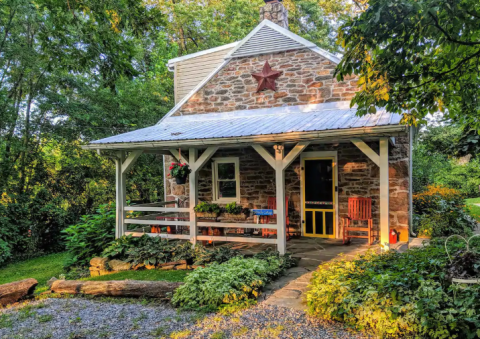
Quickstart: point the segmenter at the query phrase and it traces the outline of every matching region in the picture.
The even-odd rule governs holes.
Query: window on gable
[[[239,168],[239,158],[228,157],[230,158],[216,158],[213,162],[213,196],[215,201],[220,202],[225,202],[240,201],[240,191]]]

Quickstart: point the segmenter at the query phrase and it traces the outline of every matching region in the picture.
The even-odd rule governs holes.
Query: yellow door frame
[[[333,209],[313,209],[305,207],[305,189],[306,185],[305,178],[305,170],[301,171],[302,193],[302,231],[303,236],[309,237],[328,238],[336,238],[337,224],[337,195],[335,189],[337,185],[337,163],[337,159],[336,155],[328,156],[310,156],[306,155],[301,158],[301,165],[303,169],[305,169],[305,160],[332,160],[332,176],[333,186],[332,184]],[[315,232],[316,220],[316,212],[322,212],[323,216],[323,234],[306,234],[306,223],[304,222],[306,219],[306,212],[312,212],[313,231]],[[325,212],[333,212],[333,234],[329,235],[325,234],[326,232],[326,223]]]

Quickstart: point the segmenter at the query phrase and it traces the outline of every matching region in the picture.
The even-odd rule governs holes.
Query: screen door
[[[335,176],[335,165],[334,158],[307,158],[303,160],[303,209],[304,213],[302,223],[304,236],[320,237],[331,238],[335,238]]]

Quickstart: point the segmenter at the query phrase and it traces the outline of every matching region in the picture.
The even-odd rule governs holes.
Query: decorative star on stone
[[[263,90],[268,89],[272,89],[270,90],[276,91],[275,81],[281,74],[281,72],[272,70],[270,65],[269,64],[267,60],[266,62],[261,73],[255,73],[251,75],[258,81],[257,93]]]

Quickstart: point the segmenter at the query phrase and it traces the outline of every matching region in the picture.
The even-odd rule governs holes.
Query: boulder
[[[129,271],[132,265],[129,263],[119,260],[112,260],[108,262],[109,267],[114,271]]]
[[[95,257],[90,260],[90,266],[100,269],[107,269],[107,266],[108,258]]]

